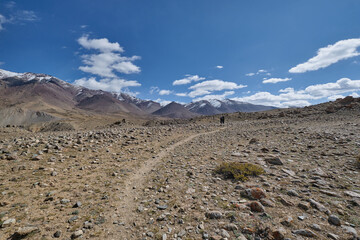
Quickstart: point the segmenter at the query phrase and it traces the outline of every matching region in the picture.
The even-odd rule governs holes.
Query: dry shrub
[[[254,164],[246,163],[238,163],[234,162],[230,163],[224,163],[226,162],[222,163],[215,169],[215,173],[223,175],[225,178],[229,179],[233,179],[243,181],[247,181],[249,176],[258,176],[266,172],[259,166]]]

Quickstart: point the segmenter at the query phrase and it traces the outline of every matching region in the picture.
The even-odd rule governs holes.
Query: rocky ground
[[[359,154],[360,142],[360,112],[355,111],[317,115],[305,114],[301,117],[285,114],[280,117],[259,117],[247,119],[233,117],[222,126],[210,118],[206,121],[147,127],[116,127],[99,130],[40,133],[32,133],[16,128],[1,128],[0,136],[0,239],[202,239],[359,239],[360,231],[360,176],[356,158]],[[265,174],[251,178],[245,182],[234,181],[214,173],[214,169],[223,162],[240,162],[257,164],[265,170]]]

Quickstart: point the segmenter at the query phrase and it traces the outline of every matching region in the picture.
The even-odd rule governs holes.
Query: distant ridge
[[[162,108],[154,112],[153,114],[156,115],[164,117],[173,118],[185,119],[199,116],[200,115],[192,112],[191,112],[182,105],[181,104],[174,102],[172,102]]]
[[[125,93],[112,93],[100,90],[94,90],[79,86],[74,85],[47,74],[40,74],[28,72],[24,73],[16,73],[0,69],[0,116],[2,119],[0,126],[13,122],[17,124],[29,124],[77,118],[82,120],[96,116],[101,119],[106,117],[117,118],[150,119],[156,117],[185,119],[205,115],[210,115],[237,112],[239,111],[246,112],[261,111],[273,109],[275,107],[256,105],[227,99],[225,100],[204,100],[184,105],[174,102],[162,107],[160,103],[150,100],[144,100]]]
[[[240,112],[249,112],[264,111],[268,110],[275,109],[275,107],[266,106],[262,105],[257,105],[228,99],[222,100],[213,99],[211,100],[203,100],[186,104],[185,107],[190,111],[198,114],[205,115],[211,115],[227,113]]]

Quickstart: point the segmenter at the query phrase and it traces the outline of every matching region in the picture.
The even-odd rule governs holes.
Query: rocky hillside
[[[153,127],[117,127],[87,131],[32,133],[20,128],[0,128],[0,239],[79,239],[244,239],[359,239],[360,227],[360,151],[360,103],[359,99],[347,98],[325,104],[299,109],[278,109],[265,113],[239,113],[227,115],[225,125],[219,126],[217,118],[208,117]],[[255,166],[249,171],[237,174],[250,174],[247,181],[235,180],[234,175],[217,170],[224,165]],[[254,169],[263,169],[255,176],[250,176]],[[227,170],[235,172],[238,168],[228,167]]]

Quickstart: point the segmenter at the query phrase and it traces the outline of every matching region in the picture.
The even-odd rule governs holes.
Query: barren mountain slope
[[[176,124],[152,127],[127,127],[88,131],[33,134],[16,128],[2,128],[0,135],[0,182],[0,224],[0,239],[29,235],[28,239],[51,239],[54,235],[64,239],[76,238],[113,239],[322,239],[353,239],[360,231],[360,184],[358,160],[360,142],[360,114],[353,99],[344,105],[341,101],[302,109],[275,110],[269,113],[234,114],[226,117],[226,124],[219,127],[217,117],[201,118],[198,123]],[[231,163],[252,163],[264,169],[265,173],[257,177],[251,177],[245,182],[228,179],[214,171],[222,162]]]

